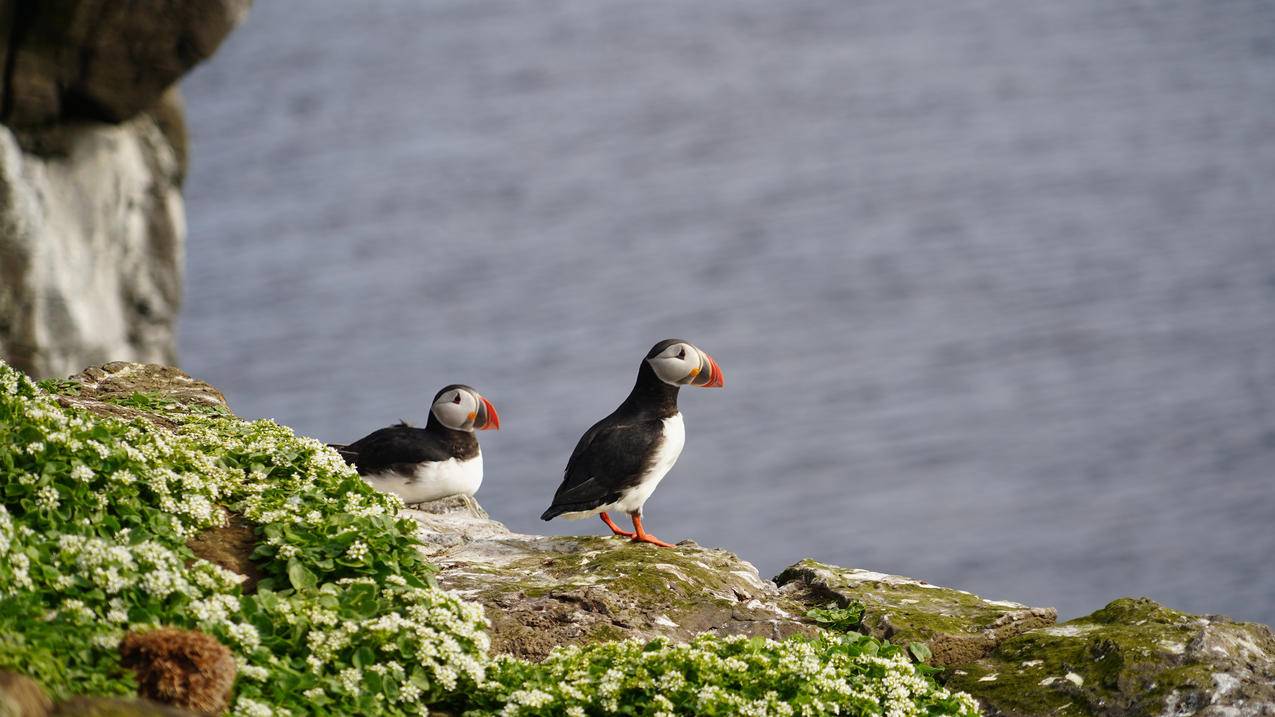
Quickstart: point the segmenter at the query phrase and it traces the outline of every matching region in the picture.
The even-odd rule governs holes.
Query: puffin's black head
[[[443,388],[436,394],[430,411],[438,421],[448,428],[464,431],[499,429],[499,418],[494,406],[474,389],[466,385],[454,384]]]
[[[714,359],[705,352],[687,341],[676,339],[668,339],[658,343],[650,350],[645,358],[646,363],[650,365],[656,376],[666,383],[674,385],[688,385],[707,388],[723,387],[724,383],[723,373]]]

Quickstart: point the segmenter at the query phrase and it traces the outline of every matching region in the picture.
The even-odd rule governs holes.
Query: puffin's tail
[[[548,521],[561,514],[567,512],[568,508],[562,506],[552,505],[540,516],[541,520]]]

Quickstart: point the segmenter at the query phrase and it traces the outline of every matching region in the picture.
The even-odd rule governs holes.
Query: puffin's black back
[[[426,428],[419,428],[403,423],[380,429],[346,446],[334,446],[350,464],[354,465],[362,476],[387,471],[408,472],[417,464],[425,462],[439,462],[454,458],[463,461],[477,456],[479,452],[478,442],[473,433],[449,429],[437,421],[431,412]]]
[[[678,386],[668,384],[658,378],[647,361],[643,360],[633,389],[624,402],[611,414],[594,425],[582,436],[566,466],[563,480],[550,506],[540,517],[545,521],[564,513],[589,510],[617,501],[626,489],[637,485],[650,468],[663,439],[663,420],[677,414]],[[647,356],[652,357],[677,340],[670,340],[657,345]]]

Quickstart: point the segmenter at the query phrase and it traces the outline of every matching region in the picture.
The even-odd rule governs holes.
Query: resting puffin
[[[642,524],[642,506],[681,454],[685,438],[683,420],[676,404],[680,386],[689,385],[707,388],[724,386],[722,370],[711,356],[688,342],[670,338],[656,344],[641,363],[635,385],[628,397],[614,412],[591,427],[580,439],[565,468],[563,482],[557,490],[551,505],[540,517],[547,521],[560,515],[573,520],[598,514],[614,534],[663,547],[673,546],[646,533]],[[620,529],[607,514],[611,510],[626,512],[632,518],[634,533]]]
[[[470,386],[454,384],[441,389],[435,396],[425,428],[410,426],[405,422],[378,430],[348,445],[333,445],[369,484],[381,491],[398,494],[409,506],[456,494],[474,495],[483,478],[482,457],[474,430],[499,429],[499,418],[493,405]]]

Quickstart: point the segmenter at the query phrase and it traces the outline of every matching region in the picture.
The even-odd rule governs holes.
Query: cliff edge
[[[371,490],[323,445],[265,421],[245,422],[233,417],[217,389],[168,366],[113,362],[37,388],[0,363],[0,462],[6,497],[0,539],[0,621],[10,628],[0,666],[44,680],[61,700],[79,694],[137,694],[131,677],[101,665],[124,664],[113,650],[121,638],[161,626],[199,630],[226,644],[238,665],[235,713],[288,715],[335,708],[360,712],[446,710],[468,714],[575,714],[566,707],[643,706],[639,714],[698,712],[788,714],[792,705],[810,705],[809,713],[876,714],[893,709],[930,714],[972,714],[971,694],[989,715],[1275,715],[1275,639],[1267,626],[1178,612],[1143,598],[1120,598],[1090,615],[1057,625],[1055,610],[982,597],[907,577],[804,560],[767,580],[736,554],[687,542],[668,550],[615,538],[513,534],[468,497],[453,496],[415,509]],[[32,622],[22,610],[68,621]]]

